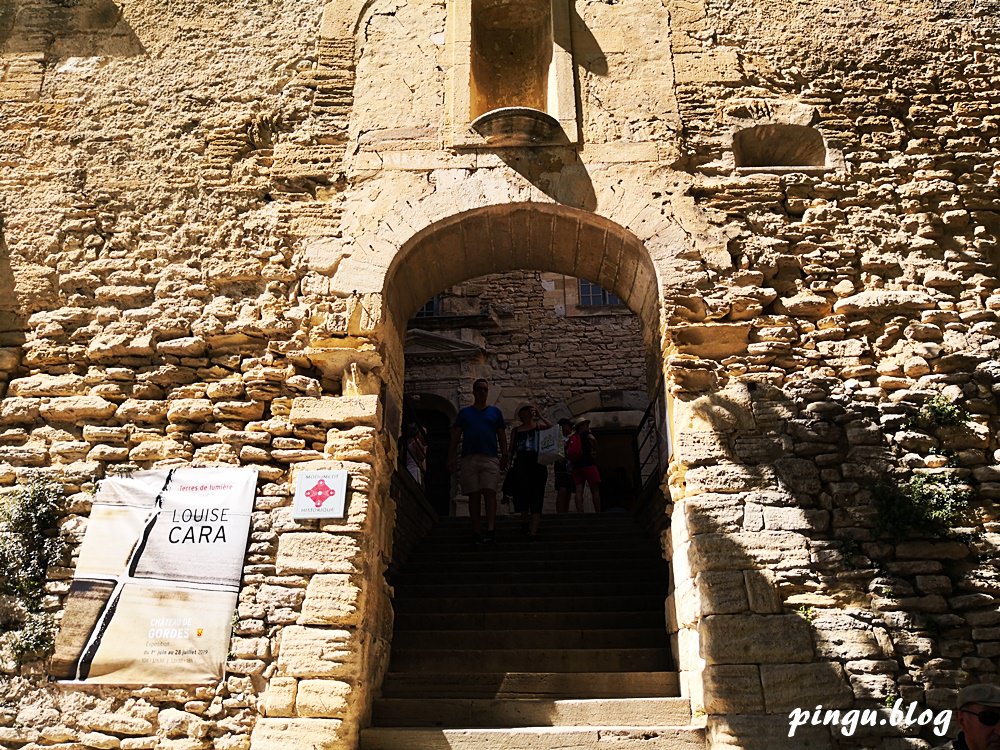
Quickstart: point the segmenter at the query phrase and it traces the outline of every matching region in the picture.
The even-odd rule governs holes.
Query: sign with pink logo
[[[344,518],[345,513],[348,471],[343,470],[334,471],[301,471],[296,473],[296,481],[293,512],[294,519],[305,519]]]

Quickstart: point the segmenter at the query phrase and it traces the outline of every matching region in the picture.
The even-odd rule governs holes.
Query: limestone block
[[[922,292],[905,290],[871,290],[838,300],[834,305],[834,312],[844,314],[855,314],[879,316],[886,316],[906,311],[931,309],[936,306],[934,300],[928,295]]]
[[[263,402],[255,401],[226,401],[216,403],[213,412],[213,418],[223,420],[231,420],[248,421],[259,420],[263,416],[265,405]]]
[[[41,402],[39,398],[10,397],[0,401],[0,425],[24,425],[33,424],[39,419],[39,410]]]
[[[40,736],[38,731],[29,727],[19,726],[8,726],[6,727],[0,727],[0,743],[7,745],[21,746],[29,743],[36,742]]]
[[[135,337],[127,333],[105,333],[94,338],[87,347],[87,355],[89,359],[96,362],[121,357],[146,357],[152,354],[154,342],[151,334],[145,334]]]
[[[811,661],[813,657],[813,646],[808,624],[798,615],[711,615],[703,619],[699,627],[701,654],[708,664],[801,663]]]
[[[351,581],[351,576],[344,574],[314,575],[308,584],[299,622],[304,625],[334,624],[342,626],[358,625],[360,621],[360,612],[362,605],[363,589]]]
[[[810,664],[792,664],[762,665],[760,669],[766,708],[768,713],[787,713],[797,707],[809,707],[820,704],[827,708],[847,708],[852,704],[853,693],[847,683],[843,668],[840,664],[832,662],[819,662]]]
[[[358,539],[345,534],[318,532],[284,533],[279,539],[276,570],[279,575],[294,573],[351,573],[356,569],[352,561],[359,555]]]
[[[91,730],[109,733],[127,735],[143,735],[152,734],[153,726],[150,721],[125,714],[86,714],[81,721],[82,725]]]
[[[739,530],[743,522],[744,506],[741,496],[737,495],[707,493],[686,499],[682,504],[685,513],[688,530],[691,535]]]
[[[299,684],[296,701],[296,711],[299,716],[310,717],[321,717],[344,718],[349,708],[349,700],[352,690],[351,684],[336,680],[303,679]]]
[[[213,746],[214,750],[250,750],[250,736],[247,734],[228,734],[213,740]]]
[[[267,659],[270,655],[270,641],[266,638],[253,637],[247,638],[233,637],[230,646],[230,651],[233,656],[238,659]]]
[[[683,432],[676,436],[674,444],[674,456],[677,461],[691,467],[725,460],[729,454],[729,449],[719,435],[707,432]]]
[[[364,396],[353,396],[310,398],[303,397],[295,398],[289,418],[292,424],[299,425],[313,424],[324,425],[361,425],[377,427],[381,424],[381,405],[378,395],[366,395]]]
[[[198,398],[180,398],[169,402],[167,417],[171,423],[190,421],[199,422],[206,421],[212,417],[214,405],[211,400]]]
[[[824,510],[815,510],[796,508],[763,507],[764,528],[776,531],[823,531],[829,526],[829,512]]]
[[[743,573],[739,571],[706,571],[699,574],[696,580],[700,597],[703,615],[724,614],[731,614],[741,612],[746,612],[749,608]]]
[[[159,750],[209,750],[212,746],[208,739],[180,738],[167,739],[165,738],[160,738],[155,747]]]
[[[775,716],[730,714],[724,717],[710,720],[708,726],[708,746],[715,750],[774,750],[778,748],[801,748],[811,750],[830,750],[832,745],[829,727],[817,726],[804,726],[798,727],[793,738],[789,738],[789,726],[787,714]]]
[[[256,721],[251,737],[251,747],[255,750],[287,750],[292,747],[314,750],[347,750],[347,745],[341,729],[343,722],[338,719],[305,718],[301,719],[276,719],[264,718]]]
[[[282,608],[298,609],[306,595],[304,589],[264,584],[258,590],[255,598],[258,604],[263,605],[266,609],[271,610]]]
[[[742,75],[736,53],[728,49],[717,49],[703,52],[678,54],[674,56],[675,84],[690,84],[720,82],[734,83],[741,81]]]
[[[197,357],[203,354],[207,347],[205,340],[198,336],[173,339],[159,342],[156,346],[156,350],[161,354],[182,357]]]
[[[744,532],[733,534],[705,533],[692,537],[689,562],[693,570],[740,570],[770,567],[779,570],[799,568],[808,568],[811,562],[808,538],[793,532]]]
[[[271,717],[285,717],[295,715],[295,700],[297,691],[298,681],[295,677],[272,677],[269,681],[263,699],[264,715]]]
[[[190,447],[176,441],[168,439],[162,440],[148,440],[140,443],[129,451],[129,458],[134,461],[140,461],[144,462],[171,459],[187,459],[191,457],[193,451]]]
[[[206,736],[211,725],[194,714],[171,708],[160,710],[157,718],[158,730],[161,735],[168,737],[181,737],[186,736],[196,739],[200,739]]]
[[[668,333],[677,353],[712,360],[718,360],[730,356],[745,354],[751,328],[751,323],[716,323],[670,327]]]
[[[113,736],[97,732],[89,732],[84,734],[80,737],[79,741],[83,746],[100,750],[113,750],[120,747],[120,739]]]
[[[711,714],[744,713],[764,712],[764,705],[760,672],[761,668],[755,665],[717,665],[706,667],[703,672],[705,712]]]
[[[41,405],[40,414],[44,419],[55,422],[69,422],[78,423],[89,420],[98,420],[105,419],[113,415],[117,409],[117,405],[97,396],[71,396],[69,397],[55,398]]]
[[[970,550],[968,545],[962,542],[954,541],[943,541],[939,542],[925,541],[911,541],[898,544],[896,548],[896,554],[898,559],[931,560],[959,560],[970,556]]]
[[[686,491],[688,495],[719,492],[726,493],[735,493],[753,489],[761,489],[767,487],[771,481],[769,477],[749,467],[733,464],[724,465],[692,467],[685,475]]]
[[[13,380],[10,382],[8,391],[11,396],[33,397],[52,396],[72,396],[85,394],[88,387],[83,377],[76,375],[46,375],[41,374]]]
[[[810,292],[801,292],[791,297],[780,299],[780,309],[789,315],[811,318],[817,318],[829,315],[832,309],[832,302],[826,298]]]
[[[766,570],[748,570],[743,573],[749,604],[750,610],[759,614],[774,614],[782,612],[782,598],[772,573]]]
[[[824,612],[811,623],[815,634],[817,654],[822,658],[859,659],[882,659],[886,654],[876,632],[862,620],[848,613],[834,612]]]
[[[937,429],[937,435],[942,445],[950,450],[985,448],[989,446],[991,434],[989,426],[974,422],[970,422],[963,425],[949,426],[944,426]]]
[[[115,416],[120,420],[140,423],[158,423],[163,421],[167,418],[168,402],[163,400],[128,399],[119,405]]]
[[[350,677],[356,674],[360,645],[352,632],[347,630],[316,628],[295,625],[283,628],[278,663],[283,675],[298,677]]]
[[[375,428],[358,426],[347,430],[331,429],[328,433],[325,451],[328,456],[336,460],[355,461],[370,463],[376,458],[376,454],[381,451],[380,435]]]

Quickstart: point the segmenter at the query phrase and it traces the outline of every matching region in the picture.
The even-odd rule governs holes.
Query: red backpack
[[[579,461],[584,455],[584,450],[582,438],[579,433],[574,433],[568,440],[566,446],[566,458],[571,462]]]

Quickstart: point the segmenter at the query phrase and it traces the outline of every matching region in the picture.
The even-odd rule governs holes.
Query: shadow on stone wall
[[[25,321],[18,307],[13,275],[1,219],[0,221],[0,398],[6,395],[7,384],[20,368],[21,360],[21,347],[25,341]]]
[[[81,0],[75,3],[64,0],[0,0],[0,53],[18,55],[43,55],[49,59],[63,59],[71,57],[126,57],[142,55],[145,51],[140,41],[124,18],[120,7],[111,0]]]
[[[943,538],[913,533],[898,541],[877,534],[871,488],[888,477],[898,460],[879,425],[877,404],[856,404],[836,393],[832,377],[800,378],[780,388],[764,383],[728,383],[715,393],[678,399],[674,481],[686,524],[686,539],[674,540],[674,555],[683,555],[695,587],[687,593],[696,602],[698,655],[704,660],[704,701],[713,747],[767,748],[803,746],[849,748],[882,746],[901,734],[891,726],[888,707],[898,699],[938,712],[952,708],[957,689],[966,683],[992,679],[997,620],[996,548],[983,531],[984,521]],[[789,713],[795,708],[812,711],[819,704],[825,709],[873,711],[879,726],[861,726],[848,738],[838,728],[802,727],[789,739]],[[904,736],[939,742],[928,726],[907,730]],[[676,592],[682,629],[685,624],[684,591]]]
[[[606,76],[610,70],[607,58],[597,39],[590,30],[576,9],[571,7],[571,19],[573,38],[573,51],[575,61],[587,72],[595,75]]]
[[[551,148],[543,150],[509,149],[499,149],[496,153],[505,164],[555,201],[563,205],[588,211],[596,211],[597,203],[596,195],[591,178],[584,163],[580,159],[576,149],[569,147],[563,148]]]

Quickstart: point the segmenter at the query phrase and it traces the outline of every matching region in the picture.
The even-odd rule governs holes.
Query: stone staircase
[[[703,750],[703,731],[690,727],[689,701],[678,697],[677,674],[672,671],[664,620],[667,568],[655,544],[626,514],[546,516],[539,540],[527,541],[516,519],[500,519],[494,545],[473,545],[467,519],[445,519],[418,546],[394,582],[396,619],[392,656],[380,698],[375,703],[372,728],[362,731],[361,750],[550,750],[641,747],[645,750]]]

